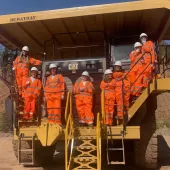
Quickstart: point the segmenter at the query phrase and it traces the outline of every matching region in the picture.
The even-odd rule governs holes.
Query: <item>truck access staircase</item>
[[[122,125],[112,126],[105,126],[105,120],[104,97],[104,91],[102,94],[102,109],[101,116],[98,112],[97,119],[97,127],[75,127],[70,113],[67,123],[65,134],[65,152],[66,156],[65,158],[66,166],[66,170],[75,169],[73,170],[84,169],[89,169],[93,170],[97,169],[101,169],[101,138],[106,139],[106,149],[107,161],[108,165],[113,164],[117,165],[118,164],[125,164],[125,156],[124,139],[140,139],[140,126],[128,126],[128,123],[132,118],[141,106],[152,93],[159,93],[170,90],[170,78],[155,78],[149,83],[148,87],[143,90],[141,94],[130,108],[127,113],[128,117],[127,118],[124,116]],[[110,153],[115,153],[121,155],[121,159],[116,156],[116,159],[112,160],[113,158]],[[148,67],[152,64],[150,62],[144,69],[142,75]],[[141,60],[139,59],[135,65]],[[125,77],[129,74],[130,70]],[[165,64],[160,62],[159,64]],[[135,80],[137,81],[139,77]],[[116,144],[119,143],[119,145]]]

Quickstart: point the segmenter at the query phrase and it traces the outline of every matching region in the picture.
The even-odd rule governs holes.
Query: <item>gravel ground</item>
[[[64,155],[62,154],[56,154],[54,157],[54,159],[53,164],[46,166],[48,167],[43,167],[27,168],[17,164],[17,161],[14,155],[12,147],[12,135],[9,133],[0,133],[0,170],[57,170],[64,170]],[[160,135],[159,142],[159,160],[160,166],[159,170],[170,170],[170,136],[165,135],[163,136]],[[123,166],[119,166],[117,167],[109,167],[104,170],[139,170],[139,168]],[[163,131],[166,129],[162,129]],[[165,132],[161,132],[159,133],[163,133]]]

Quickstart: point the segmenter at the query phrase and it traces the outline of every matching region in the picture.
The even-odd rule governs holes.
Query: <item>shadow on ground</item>
[[[167,143],[164,137],[160,135],[158,137],[158,163],[160,167],[163,166],[170,166],[170,148]]]

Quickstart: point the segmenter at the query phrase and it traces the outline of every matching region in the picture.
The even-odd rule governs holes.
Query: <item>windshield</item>
[[[114,53],[115,61],[118,61],[129,60],[129,55],[133,49],[133,44],[128,44],[130,45],[114,45]]]

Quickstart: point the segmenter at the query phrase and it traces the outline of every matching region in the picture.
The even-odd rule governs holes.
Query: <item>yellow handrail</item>
[[[100,170],[101,170],[101,132],[100,117],[100,113],[98,113],[97,116],[97,123],[96,134],[96,138],[97,152],[97,169]]]
[[[70,92],[68,90],[66,103],[65,112],[65,122],[67,122],[68,114],[69,113],[68,109],[69,107],[67,106],[69,106]]]
[[[69,134],[68,130],[69,132],[70,118],[71,118],[69,114],[67,124],[66,123],[65,137],[65,170],[68,170],[68,148],[67,147],[69,142],[68,139],[69,141],[68,136],[68,132]]]
[[[105,123],[105,94],[104,90],[102,90],[101,97],[101,101],[102,109],[101,107],[102,111],[102,120],[104,125]]]
[[[67,97],[69,98],[67,102],[68,103],[70,103],[70,107],[69,108],[67,103],[67,112],[65,112],[66,114],[69,113],[67,118],[67,115],[65,115],[66,117],[65,116],[66,122],[65,138],[65,170],[69,170],[70,169],[71,157],[72,156],[71,154],[68,158],[68,150],[70,142],[73,136],[74,130],[74,123],[72,117],[72,97],[70,92],[69,95]]]

